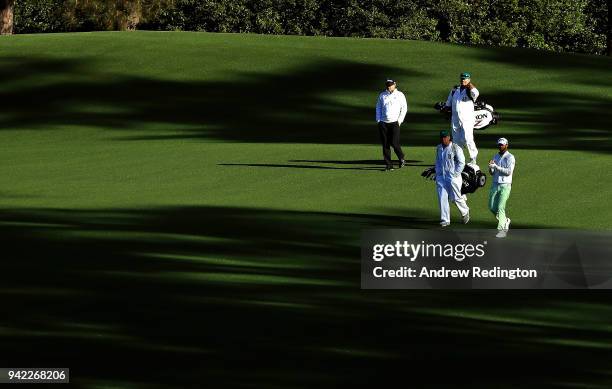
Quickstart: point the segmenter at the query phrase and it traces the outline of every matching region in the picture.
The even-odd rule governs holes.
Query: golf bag
[[[477,189],[486,185],[487,178],[485,174],[481,171],[478,165],[469,163],[466,164],[462,173],[462,186],[461,193],[464,194],[470,193],[474,193]]]
[[[500,117],[499,113],[490,105],[482,101],[474,102],[474,111],[475,119],[474,130],[483,130],[491,125],[495,125],[499,122]]]
[[[483,101],[478,101],[474,103],[474,111],[475,119],[474,130],[483,130],[487,128],[492,125],[496,125],[500,119],[500,115],[491,105],[487,104]],[[451,120],[452,113],[450,107],[446,107],[444,102],[439,102],[434,105],[434,109],[446,115],[447,120]]]
[[[477,189],[486,185],[487,178],[485,174],[481,171],[478,165],[472,164],[466,164],[462,173],[462,183],[461,194],[474,193]],[[433,180],[435,179],[435,166],[432,166],[421,173],[421,176],[428,179]]]

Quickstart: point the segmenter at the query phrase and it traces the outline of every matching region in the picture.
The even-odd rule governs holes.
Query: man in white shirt
[[[515,158],[508,150],[508,140],[505,138],[500,138],[497,142],[499,153],[494,156],[489,162],[489,170],[493,177],[493,181],[489,196],[489,209],[496,217],[498,221],[498,232],[496,237],[501,238],[506,237],[511,221],[506,215],[506,204],[510,194],[513,174],[515,163]]]
[[[469,208],[467,204],[466,197],[461,194],[462,180],[461,174],[465,166],[465,159],[462,148],[451,141],[450,134],[446,129],[440,132],[440,142],[436,149],[435,176],[441,214],[441,220],[440,225],[443,227],[450,225],[450,211],[449,200],[456,204],[462,216],[462,220],[465,225],[470,221]]]
[[[407,111],[407,104],[405,96],[401,91],[397,90],[396,83],[394,80],[388,79],[385,84],[387,89],[379,94],[376,106],[376,120],[378,124],[379,133],[383,151],[383,155],[386,166],[386,171],[393,171],[390,146],[392,146],[399,161],[399,168],[405,166],[404,154],[400,145],[400,127],[405,118]]]
[[[462,147],[467,147],[468,153],[470,157],[470,163],[476,164],[476,160],[478,152],[474,139],[473,129],[475,124],[474,103],[479,96],[479,92],[471,82],[471,74],[467,72],[460,73],[460,80],[461,84],[454,87],[449,94],[445,106],[452,111],[452,121],[453,139],[456,144]]]

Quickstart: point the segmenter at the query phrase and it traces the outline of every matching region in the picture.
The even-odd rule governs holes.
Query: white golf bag
[[[474,111],[475,119],[474,130],[483,130],[487,128],[492,125],[496,125],[500,119],[500,114],[490,105],[481,100],[474,103]],[[439,102],[434,105],[435,109],[446,115],[449,121],[451,117],[451,112],[450,108],[445,106],[445,102]]]
[[[474,102],[474,111],[475,119],[474,130],[483,130],[491,125],[495,125],[498,123],[500,116],[498,112],[496,112],[492,106],[482,101]]]

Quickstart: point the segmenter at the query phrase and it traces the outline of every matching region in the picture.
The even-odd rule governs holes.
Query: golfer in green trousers
[[[501,238],[505,238],[508,232],[511,221],[506,214],[506,204],[510,195],[511,190],[512,178],[515,165],[515,158],[508,150],[508,140],[505,138],[500,138],[497,142],[499,153],[495,155],[489,163],[489,171],[493,176],[493,180],[489,196],[489,209],[496,217],[498,221],[497,229],[498,231],[496,237]]]

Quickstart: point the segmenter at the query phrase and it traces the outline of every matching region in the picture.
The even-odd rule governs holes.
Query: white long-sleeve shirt
[[[492,175],[493,173],[493,183],[500,184],[512,184],[512,178],[515,165],[515,158],[510,152],[506,151],[502,154],[497,153],[493,158],[494,164],[489,166],[489,170]]]
[[[474,121],[474,103],[477,99],[479,95],[479,91],[474,87],[470,90],[456,86],[450,91],[445,105],[453,110],[452,111],[453,121],[461,120],[462,122],[467,121]]]
[[[405,96],[400,90],[396,90],[391,93],[387,90],[381,92],[378,98],[376,106],[376,122],[382,122],[391,123],[396,121],[401,125],[405,118],[408,108]]]
[[[436,162],[435,164],[436,180],[449,180],[458,176],[461,174],[465,166],[465,157],[462,148],[451,142],[448,146],[444,147],[441,143],[436,147]]]

